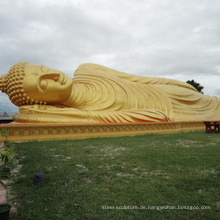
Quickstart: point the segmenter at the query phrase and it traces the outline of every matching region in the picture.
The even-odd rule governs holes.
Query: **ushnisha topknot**
[[[29,63],[27,62],[20,62],[22,63],[18,63],[12,66],[9,72],[1,77],[0,78],[0,89],[2,92],[7,94],[12,103],[19,107],[23,105],[42,104],[46,104],[46,102],[38,101],[30,98],[25,92],[23,88],[23,80],[26,74],[25,71],[25,66]]]

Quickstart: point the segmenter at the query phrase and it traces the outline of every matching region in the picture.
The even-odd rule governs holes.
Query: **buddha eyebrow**
[[[31,74],[34,74],[32,75],[39,76],[39,73],[35,72]]]

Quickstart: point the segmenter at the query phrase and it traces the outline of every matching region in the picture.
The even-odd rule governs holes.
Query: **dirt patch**
[[[216,176],[220,173],[219,172],[213,169],[209,170],[202,170],[198,171],[199,174],[207,176],[212,175],[215,177],[218,177]]]
[[[62,160],[70,160],[72,158],[68,156],[66,157],[63,155],[53,155],[53,157],[58,158],[60,158]]]
[[[133,177],[134,175],[135,174],[123,173],[117,173],[117,176],[124,177]]]
[[[111,159],[114,159],[115,156],[119,156],[122,152],[129,150],[128,149],[124,147],[120,147],[116,148],[111,146],[107,146],[99,150],[102,152],[104,152],[104,156],[109,156],[114,157]]]
[[[96,149],[97,147],[98,146],[90,145],[88,146],[83,147],[86,149]]]
[[[191,147],[204,147],[204,145],[201,145],[201,142],[192,140],[182,140],[180,139],[176,141],[175,146],[188,148]]]
[[[83,180],[86,184],[87,185],[92,185],[93,181],[89,178],[83,178]]]
[[[16,165],[14,169],[12,170],[11,171],[12,178],[10,178],[8,187],[7,188],[7,195],[8,199],[7,199],[10,203],[12,207],[11,206],[10,216],[14,216],[15,217],[17,215],[18,211],[19,203],[17,202],[13,202],[13,203],[9,201],[16,201],[16,196],[17,198],[16,194],[12,194],[12,190],[10,184],[13,183],[18,176],[21,176],[20,173],[19,175],[21,169],[23,165],[21,164],[19,164],[19,160],[17,159],[12,162]],[[26,157],[22,157],[23,160]],[[23,174],[22,177],[23,176],[24,176]]]

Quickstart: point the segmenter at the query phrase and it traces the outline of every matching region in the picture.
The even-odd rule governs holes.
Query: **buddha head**
[[[41,104],[61,104],[67,100],[71,93],[72,87],[72,78],[60,71],[53,69],[51,69],[43,65],[37,65],[26,62],[21,62],[23,63],[18,63],[11,67],[10,72],[0,78],[0,90],[8,95],[10,99],[15,105],[20,106],[24,105]]]

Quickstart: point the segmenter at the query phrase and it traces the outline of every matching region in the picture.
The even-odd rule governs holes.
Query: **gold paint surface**
[[[14,118],[14,122],[27,123],[88,123],[92,124],[99,123],[113,124],[118,123],[135,123],[185,121],[201,121],[220,120],[220,99],[199,93],[195,88],[186,83],[170,79],[154,77],[132,75],[95,64],[83,64],[75,71],[73,79],[61,71],[49,68],[43,65],[37,65],[25,62],[16,64],[10,69],[9,74],[3,75],[0,79],[0,90],[8,95],[12,102],[21,108]]]
[[[21,141],[31,141],[36,140],[40,141],[47,140],[84,139],[83,138],[107,137],[128,136],[141,135],[145,134],[158,133],[172,133],[189,131],[196,130],[204,130],[205,133],[205,127],[203,122],[197,122],[192,121],[188,122],[167,122],[163,123],[159,122],[149,123],[134,123],[112,124],[85,124],[81,123],[77,124],[69,123],[62,124],[52,123],[36,123],[38,124],[27,123],[25,124],[15,123],[0,125],[0,129],[9,129],[9,133],[8,140],[20,142]],[[0,137],[0,142],[4,142],[4,137]]]

